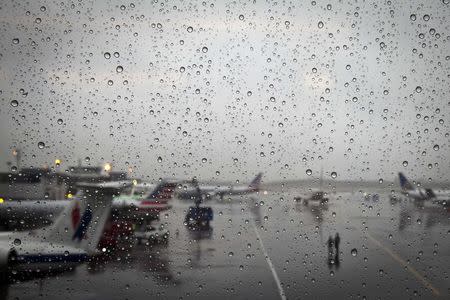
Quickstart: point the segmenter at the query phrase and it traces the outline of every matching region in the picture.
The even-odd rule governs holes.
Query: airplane
[[[148,217],[158,217],[159,212],[172,208],[167,202],[172,198],[178,183],[165,180],[162,180],[157,186],[145,183],[133,185],[129,194],[124,193],[113,199],[113,214],[120,217],[136,219],[142,219]]]
[[[192,186],[182,189],[177,192],[177,196],[181,199],[189,199],[187,200],[195,199],[199,194],[198,189],[199,187],[202,197],[211,198],[217,195],[222,201],[225,196],[231,196],[244,195],[252,193],[259,192],[260,188],[260,185],[263,173],[258,173],[248,186],[243,185],[235,186],[206,185],[199,186],[198,188],[193,184]]]
[[[115,218],[131,220],[140,219],[157,216],[159,212],[170,208],[168,201],[172,196],[176,187],[176,183],[167,181],[162,181],[156,186],[144,184],[136,184],[137,186],[141,185],[146,187],[149,193],[141,193],[140,190],[132,186],[130,194],[122,194],[114,197],[112,203],[112,208],[111,213]],[[63,210],[75,197],[71,199],[59,200],[9,201],[5,201],[0,204],[0,226],[7,228],[17,228],[29,226],[39,226],[51,224],[57,214]],[[130,181],[121,181],[114,183],[130,186]]]
[[[308,205],[310,203],[308,202],[317,203],[321,205],[324,205],[328,203],[329,199],[327,196],[327,193],[323,191],[323,169],[321,169],[320,178],[320,186],[319,190],[312,190],[310,195],[302,197],[303,196],[295,196],[294,199],[295,202],[299,203],[303,202],[304,205]]]
[[[399,176],[400,184],[402,190],[401,193],[406,196],[412,199],[422,201],[432,201],[446,207],[450,205],[450,190],[434,190],[430,188],[423,188],[419,186],[411,184],[403,173],[399,172]]]
[[[113,182],[100,184],[83,183],[78,185],[81,189],[79,195],[68,203],[52,225],[37,230],[26,232],[4,232],[0,234],[0,273],[2,278],[9,278],[10,274],[31,274],[37,272],[51,272],[72,269],[78,265],[85,262],[92,256],[98,254],[97,246],[103,231],[104,226],[109,216],[113,197],[123,186]]]

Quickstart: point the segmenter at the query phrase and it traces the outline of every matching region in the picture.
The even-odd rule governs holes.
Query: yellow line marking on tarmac
[[[368,237],[373,243],[377,245],[388,254],[396,261],[405,268],[417,279],[426,287],[430,289],[431,289],[432,293],[437,296],[440,296],[440,291],[436,288],[427,280],[415,269],[397,254],[370,235],[369,232],[366,232]]]

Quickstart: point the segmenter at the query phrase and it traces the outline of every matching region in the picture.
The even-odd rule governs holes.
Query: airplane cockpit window
[[[7,0],[0,2],[0,282],[0,299],[149,299],[450,299],[450,0],[250,1],[165,0],[139,1],[29,1]]]

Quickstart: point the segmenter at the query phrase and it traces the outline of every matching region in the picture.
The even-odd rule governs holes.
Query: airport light
[[[67,194],[67,199],[69,199],[73,198],[73,195],[70,193]]]
[[[62,161],[59,159],[55,159],[55,161],[54,162],[57,167],[59,167]]]
[[[106,163],[104,166],[104,170],[107,172],[110,172],[112,168],[111,164],[110,163]]]
[[[132,183],[135,187],[137,185],[137,181],[138,180],[134,179],[133,178]]]
[[[0,197],[0,204],[3,204],[4,203],[4,199]]]

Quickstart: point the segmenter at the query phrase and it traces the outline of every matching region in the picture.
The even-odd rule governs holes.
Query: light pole
[[[21,154],[20,149],[13,149],[12,151],[12,155],[15,157],[16,161],[16,165],[18,170],[20,170],[20,166]]]

